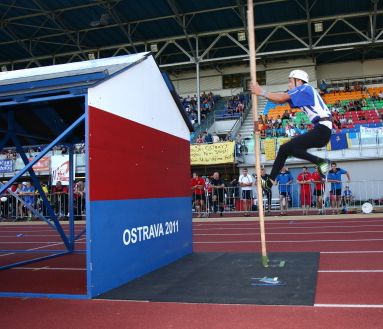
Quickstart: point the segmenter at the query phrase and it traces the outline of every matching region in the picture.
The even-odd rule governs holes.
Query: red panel
[[[184,197],[190,195],[190,145],[188,141],[101,110],[89,106],[89,129],[90,133],[89,140],[89,166],[90,188],[90,200],[117,200],[170,197]]]

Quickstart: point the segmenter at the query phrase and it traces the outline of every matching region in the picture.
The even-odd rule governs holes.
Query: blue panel
[[[89,235],[90,259],[89,269],[91,278],[90,295],[93,297],[125,283],[172,262],[192,252],[192,215],[190,209],[191,201],[190,197],[176,198],[147,199],[135,200],[103,201],[90,201],[90,216],[91,222]]]

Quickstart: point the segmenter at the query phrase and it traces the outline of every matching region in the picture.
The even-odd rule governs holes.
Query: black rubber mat
[[[97,298],[104,299],[135,300],[170,302],[203,303],[236,304],[281,305],[314,305],[317,272],[319,261],[319,253],[273,253],[268,255],[271,261],[282,260],[286,262],[284,267],[268,268],[262,267],[260,255],[253,253],[193,253],[171,264],[101,295]]]

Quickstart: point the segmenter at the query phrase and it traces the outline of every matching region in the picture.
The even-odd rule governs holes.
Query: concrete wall
[[[290,71],[297,68],[305,70],[310,74],[310,83],[316,87],[319,80],[359,77],[377,75],[383,75],[383,59],[369,60],[363,62],[355,61],[326,64],[316,66],[311,58],[304,59],[291,59],[268,63],[266,66],[262,64],[257,64],[257,71],[266,71],[267,91],[279,91],[286,90],[287,86],[287,76]],[[216,94],[227,96],[235,95],[242,91],[242,88],[227,89],[223,89],[222,78],[223,75],[243,73],[244,74],[249,74],[249,66],[247,61],[236,65],[226,67],[222,65],[217,66],[217,68],[201,69],[200,74],[200,91],[211,91]],[[196,94],[196,73],[194,69],[186,72],[175,75],[170,73],[170,76],[178,93],[183,96],[192,95]]]

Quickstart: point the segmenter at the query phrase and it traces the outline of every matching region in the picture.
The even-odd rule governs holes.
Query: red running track
[[[182,328],[186,329],[205,328],[256,328],[301,329],[332,328],[363,329],[382,328],[383,319],[383,218],[333,219],[322,219],[313,221],[287,221],[271,220],[266,222],[268,252],[309,251],[321,252],[315,305],[311,307],[189,304],[132,302],[121,301],[16,299],[0,298],[0,315],[5,327],[24,328],[27,320],[28,328],[43,328],[47,326],[58,328]],[[227,252],[260,252],[259,229],[259,222],[222,222],[209,223],[194,223],[194,250],[198,252],[214,251]],[[39,316],[44,309],[44,317]]]
[[[47,260],[31,263],[5,270],[0,271],[0,292],[52,294],[78,294],[82,295],[86,294],[86,255],[83,251],[82,253],[74,253]],[[65,247],[57,232],[45,224],[41,225],[35,224],[28,225],[0,225],[0,267],[14,263],[51,255],[66,251]],[[85,250],[85,237],[81,237],[76,243],[76,250]],[[84,226],[82,225],[76,225],[76,234],[80,233]],[[63,224],[63,228],[67,231],[68,225]],[[13,250],[18,251],[25,250],[29,252],[12,252]],[[10,253],[4,250],[12,250]]]

